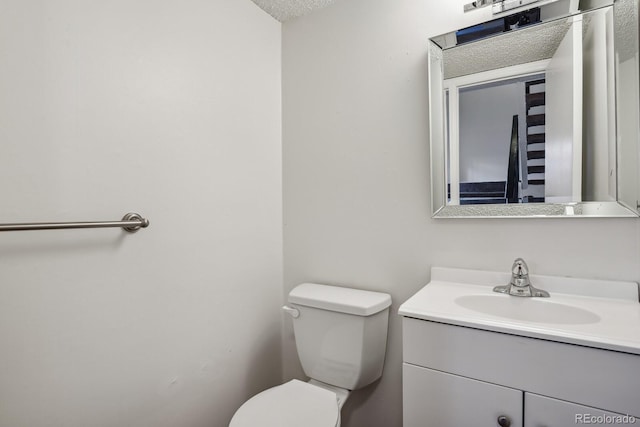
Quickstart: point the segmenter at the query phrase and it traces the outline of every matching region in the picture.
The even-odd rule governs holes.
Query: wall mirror
[[[495,15],[491,21],[432,38],[429,42],[430,129],[433,215],[437,217],[586,217],[590,216],[635,217],[639,215],[640,186],[640,111],[638,47],[638,0],[558,0],[535,3]]]

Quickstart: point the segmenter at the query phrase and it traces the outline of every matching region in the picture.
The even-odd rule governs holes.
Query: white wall
[[[614,22],[626,30],[615,33],[616,58],[616,71],[619,82],[616,101],[618,109],[617,123],[618,149],[617,158],[619,166],[618,171],[618,197],[625,204],[632,207],[640,205],[640,151],[633,143],[640,131],[640,124],[637,119],[639,113],[637,101],[640,95],[640,89],[637,78],[639,63],[638,49],[639,41],[637,35],[639,25],[628,18],[638,16],[638,3],[632,0],[620,2],[614,14]]]
[[[639,133],[639,123],[631,118],[633,113],[638,113],[637,101],[640,90],[637,79],[633,78],[638,72],[638,57],[636,56],[618,64],[618,75],[620,80],[625,82],[624,89],[618,92],[617,105],[622,112],[618,121],[618,138],[619,144],[617,157],[618,163],[618,198],[631,208],[640,204],[640,153],[638,149],[632,142]]]
[[[150,228],[129,236],[116,229],[6,233],[0,236],[0,427],[226,426],[236,408],[249,396],[281,380],[280,335],[282,283],[280,24],[247,0],[112,0],[1,0],[0,11],[0,222],[114,220],[133,209],[150,218]]]
[[[583,15],[567,18],[571,25],[547,66],[545,77],[545,184],[544,189],[546,203],[582,202],[582,135],[583,125],[583,68],[582,53]]]
[[[507,84],[470,89],[460,91],[459,99],[460,123],[460,182],[473,182],[506,181],[507,179],[513,120],[513,116],[518,114],[524,109],[525,95],[524,83],[516,82]]]
[[[430,219],[427,68],[427,37],[472,24],[478,15],[461,13],[463,0],[448,1],[424,0],[342,0],[314,14],[283,24],[283,95],[285,292],[303,281],[316,281],[390,292],[394,300],[384,377],[380,382],[353,394],[344,409],[343,427],[401,427],[401,322],[396,313],[398,305],[429,281],[431,265],[507,271],[515,257],[524,257],[534,273],[640,281],[640,221],[633,219],[587,219],[553,220],[543,219],[440,220]],[[295,352],[289,320],[283,333],[285,377],[303,377]]]
[[[613,35],[613,13],[611,9],[601,9],[592,12],[590,21],[586,27],[583,37],[583,100],[585,108],[583,108],[583,152],[582,195],[584,201],[617,200],[616,174],[615,83]],[[608,144],[602,141],[611,141]]]

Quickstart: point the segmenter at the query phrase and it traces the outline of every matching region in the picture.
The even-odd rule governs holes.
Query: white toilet
[[[247,401],[237,410],[230,423],[230,427],[340,427],[340,411],[351,391],[369,385],[381,376],[385,357],[389,310],[391,298],[389,294],[331,286],[306,283],[298,286],[290,292],[288,300],[290,305],[282,308],[292,315],[297,349],[304,372],[312,379],[308,382],[294,380],[261,392]]]

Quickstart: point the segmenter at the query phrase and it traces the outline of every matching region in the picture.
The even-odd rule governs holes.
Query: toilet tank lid
[[[387,308],[391,305],[391,298],[390,294],[349,288],[310,283],[304,283],[295,287],[289,294],[288,302],[294,304],[333,311],[362,316],[369,316],[377,313]]]

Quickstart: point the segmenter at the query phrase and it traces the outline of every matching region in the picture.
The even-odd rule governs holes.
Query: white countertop
[[[399,314],[406,317],[554,341],[636,354],[640,354],[640,309],[638,285],[633,282],[611,281],[530,275],[532,285],[551,294],[550,298],[532,298],[512,296],[493,292],[493,286],[509,284],[510,273],[433,267],[431,282],[400,306]],[[492,314],[490,308],[479,311],[460,303],[474,298],[488,301],[494,306],[504,303],[508,316]],[[562,315],[563,311],[587,314],[584,321],[554,323],[554,312]],[[565,308],[556,304],[570,306]]]

